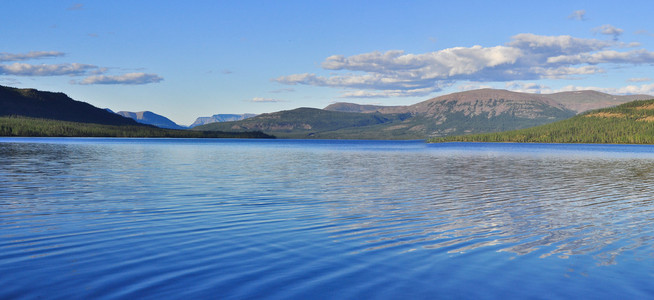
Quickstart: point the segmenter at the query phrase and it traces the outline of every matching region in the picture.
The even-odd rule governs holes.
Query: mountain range
[[[337,138],[360,139],[416,139],[488,132],[497,132],[531,127],[566,119],[586,110],[612,106],[639,99],[652,99],[649,95],[616,96],[594,91],[579,91],[548,94],[533,94],[491,89],[481,89],[450,94],[434,98],[410,106],[395,106],[363,105],[351,103],[337,103],[327,106],[324,110],[304,108],[260,115],[241,121],[208,124],[194,128],[200,130],[242,131],[257,130],[283,138]]]
[[[173,129],[184,129],[188,128],[177,124],[171,120],[163,116],[149,111],[133,112],[124,111],[115,112],[116,114],[129,118],[133,119],[139,123],[143,124],[147,124],[155,126],[162,128]]]
[[[84,102],[74,100],[62,93],[57,93],[27,89],[22,89],[0,86],[0,136],[37,136],[60,137],[158,137],[181,138],[271,138],[271,136],[258,132],[242,132],[238,133],[215,131],[210,132],[168,129],[140,123],[131,118],[140,118],[144,120],[158,120],[159,125],[166,125],[166,120],[172,124],[172,121],[152,113],[147,112],[131,114],[126,112],[129,117],[124,117],[107,109],[101,109]]]
[[[237,121],[242,120],[256,116],[255,114],[244,113],[246,114],[216,114],[210,117],[199,117],[188,127],[191,128],[202,125],[218,122],[222,122]]]
[[[185,126],[179,125],[173,121],[162,115],[157,114],[150,111],[131,112],[129,111],[120,111],[115,113],[124,117],[130,118],[141,124],[146,124],[169,129],[186,129],[216,122],[225,122],[242,120],[255,116],[257,114],[216,114],[210,117],[199,117],[189,126]],[[106,110],[110,112],[114,112],[107,108]]]
[[[425,139],[467,134],[506,131],[537,126],[570,118],[586,110],[613,106],[639,99],[653,99],[648,95],[617,96],[593,91],[579,91],[548,94],[533,94],[491,89],[482,89],[445,95],[407,106],[364,105],[352,103],[334,103],[322,109],[312,108],[301,108],[258,115],[217,115],[198,119],[197,123],[212,121],[218,122],[193,127],[191,131],[202,132],[248,132],[257,131],[283,138],[379,139]],[[46,92],[29,89],[22,89],[0,86],[0,117],[17,116],[21,117],[116,126],[147,126],[139,129],[141,136],[162,136],[185,135],[177,132],[155,132],[146,128],[168,128],[185,129],[167,118],[148,111],[134,113],[122,111],[115,114],[107,109],[101,109],[84,102],[74,100],[62,93]],[[30,121],[8,120],[12,124],[20,123],[21,128],[31,128],[28,135],[35,135],[48,126],[30,127]],[[119,133],[125,130],[114,128],[108,131],[104,127],[101,131]],[[66,135],[65,131],[50,131],[52,135]],[[4,131],[16,135],[17,131],[8,127]],[[225,121],[239,118],[243,120]]]

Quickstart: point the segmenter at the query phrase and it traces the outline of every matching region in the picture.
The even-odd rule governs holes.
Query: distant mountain
[[[133,112],[124,111],[120,111],[115,114],[117,114],[129,118],[133,119],[138,122],[142,124],[146,124],[156,126],[161,128],[174,129],[186,129],[186,127],[177,124],[171,120],[163,116],[149,111]]]
[[[294,110],[262,115],[245,120],[233,122],[217,123],[213,126],[203,126],[195,128],[206,130],[259,130],[279,137],[294,138],[332,138],[355,139],[423,139],[432,137],[487,132],[496,132],[531,127],[572,117],[576,112],[551,99],[534,94],[519,93],[502,90],[483,89],[452,94],[434,98],[409,106],[389,106],[361,105],[349,103],[338,103],[330,105],[323,110],[313,109]],[[337,119],[338,126],[328,119]],[[376,121],[370,122],[372,115]],[[338,113],[342,114],[330,114],[326,112]]]
[[[387,110],[396,108],[401,110],[405,106],[392,106],[370,105],[363,105],[351,103],[342,102],[338,102],[328,106],[323,109],[333,111],[349,112],[368,113],[377,112],[381,110]]]
[[[189,126],[191,128],[202,125],[218,122],[225,122],[242,120],[256,116],[255,114],[244,113],[246,114],[216,114],[210,117],[198,117],[194,123]]]
[[[543,97],[549,98],[564,105],[566,107],[579,113],[590,110],[605,108],[637,100],[646,100],[654,98],[649,95],[613,95],[590,90],[586,90],[580,91],[563,92],[551,94],[542,94]]]
[[[652,100],[639,100],[630,102],[614,107],[589,111],[568,119],[540,126],[506,132],[432,138],[429,142],[451,142],[455,141],[470,142],[519,142],[542,143],[596,143],[619,144],[654,144],[654,99]]]
[[[90,123],[110,125],[139,125],[136,121],[121,116],[96,107],[84,102],[74,100],[63,93],[59,93],[40,91],[33,89],[22,89],[0,86],[0,116],[18,116],[66,121],[85,123]]]
[[[180,138],[275,138],[260,132],[225,132],[215,131],[211,132],[165,129],[139,123],[134,120],[114,113],[107,109],[98,108],[84,102],[76,101],[62,93],[45,92],[32,89],[22,89],[0,86],[0,136],[79,137],[157,137]]]
[[[352,133],[339,133],[339,130],[358,129],[368,129],[375,126],[396,122],[400,122],[411,115],[407,114],[392,114],[364,113],[338,112],[312,108],[299,108],[297,109],[260,115],[243,120],[230,122],[218,122],[195,127],[194,130],[200,130],[211,131],[215,130],[224,131],[251,131],[274,132],[276,137],[289,138],[352,138]],[[355,137],[358,133],[354,132]]]
[[[568,118],[578,113],[591,109],[613,106],[638,99],[649,99],[654,97],[647,95],[638,95],[618,96],[592,91],[584,91],[564,92],[552,94],[533,94],[491,89],[482,89],[446,95],[434,98],[409,106],[371,106],[348,103],[339,103],[328,106],[324,109],[339,111],[351,111],[385,113],[411,113],[413,117],[402,124],[395,124],[395,131],[402,130],[401,125],[410,130],[423,132],[425,137],[433,137],[488,132],[497,132],[530,127],[544,124]]]
[[[654,98],[649,95],[613,95],[590,90],[578,91],[562,92],[550,94],[534,94],[514,92],[503,90],[485,89],[462,92],[438,97],[410,106],[394,106],[364,105],[340,102],[326,106],[326,110],[350,112],[360,112],[364,113],[377,112],[385,113],[422,112],[427,104],[444,100],[449,100],[460,101],[464,103],[474,101],[492,99],[507,99],[523,101],[528,100],[534,100],[548,103],[549,105],[556,103],[567,109],[580,113],[585,111],[613,106],[636,100],[642,100]]]

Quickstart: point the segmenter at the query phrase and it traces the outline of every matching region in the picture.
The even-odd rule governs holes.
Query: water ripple
[[[408,296],[423,298],[436,292],[445,297],[485,298],[483,292],[500,291],[503,285],[518,283],[525,287],[518,295],[529,298],[545,292],[523,278],[542,278],[560,287],[573,278],[581,287],[591,283],[597,290],[578,289],[593,295],[646,295],[651,289],[654,236],[654,203],[650,193],[654,182],[654,159],[640,150],[634,158],[622,152],[568,152],[502,150],[498,148],[477,150],[430,148],[411,143],[408,151],[394,144],[389,151],[381,143],[317,144],[306,148],[299,142],[268,142],[180,143],[145,141],[138,143],[110,140],[96,143],[0,143],[0,270],[2,274],[0,298],[163,298],[185,295],[202,298],[303,298],[319,295],[325,298],[394,298]],[[632,274],[618,283],[620,288],[602,278],[616,278],[618,274]],[[556,292],[563,296],[580,295],[564,289]]]

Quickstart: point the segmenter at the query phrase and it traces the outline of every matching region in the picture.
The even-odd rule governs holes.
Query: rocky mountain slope
[[[245,113],[247,114],[216,114],[210,117],[198,117],[189,127],[191,128],[202,125],[218,122],[225,122],[242,120],[256,116],[256,114],[251,114]]]
[[[479,134],[432,138],[430,142],[450,142],[454,141],[469,142],[520,142],[543,143],[585,143],[654,144],[654,100],[637,100],[613,107],[589,111],[568,119],[540,126],[505,132]]]
[[[261,115],[244,121],[230,122],[212,127],[200,127],[206,130],[236,130],[255,129],[284,138],[289,128],[293,128],[293,138],[347,138],[370,139],[415,139],[464,134],[503,131],[531,127],[569,118],[578,113],[564,104],[544,95],[512,92],[504,90],[483,89],[450,94],[438,97],[408,106],[390,106],[362,105],[350,103],[337,103],[326,107],[324,111],[347,113],[353,118],[366,118],[360,115],[375,115],[384,122],[373,123],[352,123],[338,127],[325,127],[315,124],[300,130],[305,125],[296,118],[297,111],[290,111]],[[316,121],[330,116],[326,114],[319,115],[315,110],[312,117]],[[252,124],[263,124],[265,119],[266,127],[252,127]],[[338,120],[344,121],[344,116]]]
[[[151,125],[156,126],[161,128],[174,129],[186,129],[186,127],[177,124],[171,120],[163,116],[149,111],[133,112],[124,111],[120,111],[115,114],[117,114],[129,118],[133,119],[139,123]]]
[[[258,115],[258,116],[239,121],[227,122],[217,122],[192,128],[198,130],[211,131],[215,130],[222,131],[252,131],[275,132],[274,136],[285,138],[352,138],[338,135],[333,135],[333,133],[345,129],[368,129],[372,126],[397,122],[409,117],[409,114],[397,114],[361,113],[341,112],[310,108],[298,108],[298,109]]]

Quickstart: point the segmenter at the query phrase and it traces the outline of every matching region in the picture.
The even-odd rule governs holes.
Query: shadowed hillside
[[[35,118],[49,119],[75,122],[111,125],[138,125],[136,121],[121,116],[96,107],[84,102],[74,100],[63,93],[58,93],[39,91],[32,89],[22,89],[0,86],[0,116],[21,116]]]
[[[117,114],[129,118],[133,119],[139,123],[144,124],[152,125],[157,127],[171,129],[186,129],[186,127],[181,126],[177,124],[171,120],[163,116],[149,111],[133,112],[124,111],[120,111],[115,114]]]

